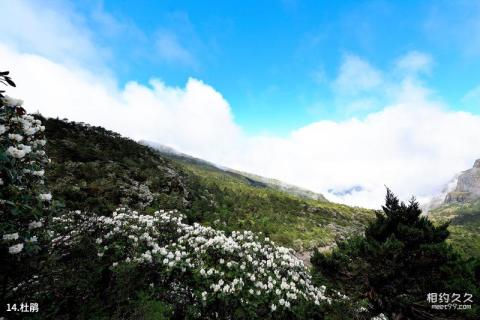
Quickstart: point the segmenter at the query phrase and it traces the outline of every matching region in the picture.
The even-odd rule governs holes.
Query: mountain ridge
[[[445,204],[452,203],[462,203],[474,201],[480,199],[480,159],[477,159],[474,163],[473,167],[460,173],[458,177],[456,188],[452,191],[447,194],[444,201]]]
[[[186,213],[189,222],[199,222],[225,231],[248,230],[264,233],[279,244],[294,248],[299,252],[309,251],[315,248],[329,247],[338,240],[363,233],[365,226],[376,215],[372,210],[302,197],[271,186],[257,178],[224,169],[200,159],[176,155],[168,156],[151,147],[143,145],[104,128],[50,118],[46,120],[47,150],[53,162],[46,175],[54,197],[63,202],[68,209],[90,211],[109,216],[118,206],[127,206],[153,212],[155,208],[176,209]],[[451,221],[451,242],[461,250],[470,255],[480,256],[480,219],[480,202],[447,204],[429,212],[429,217],[437,222]]]
[[[260,186],[264,185],[275,188],[306,199],[311,199],[319,201],[329,201],[323,194],[314,192],[310,190],[290,184],[284,182],[277,179],[265,177],[258,175],[222,166],[209,161],[198,158],[179,151],[171,147],[158,143],[145,140],[140,140],[139,143],[153,148],[168,157],[172,157],[182,161],[192,161],[204,165],[211,166],[226,173],[231,173],[240,175],[249,180],[252,184]]]
[[[457,174],[451,181],[442,194],[430,201],[428,214],[430,218],[438,223],[443,223],[448,222],[451,236],[449,241],[456,244],[457,248],[468,255],[480,257],[480,159],[476,159],[472,168],[463,171]]]
[[[80,210],[109,216],[118,206],[125,206],[153,213],[158,208],[183,211],[189,223],[197,222],[228,232],[236,230],[249,230],[267,235],[276,243],[302,251],[330,245],[349,236],[362,233],[367,223],[374,218],[375,211],[298,196],[236,172],[228,172],[203,161],[163,155],[151,147],[142,145],[107,129],[74,122],[42,117],[46,127],[47,151],[52,161],[46,175],[53,197],[64,203],[69,210]]]

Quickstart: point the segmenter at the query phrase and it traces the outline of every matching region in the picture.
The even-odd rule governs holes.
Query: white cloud
[[[344,57],[338,76],[333,83],[333,87],[338,93],[343,94],[353,95],[377,88],[383,83],[381,72],[372,67],[369,63],[354,55],[349,54]]]
[[[194,56],[180,43],[178,38],[173,32],[166,30],[160,30],[157,36],[156,44],[157,52],[160,58],[169,63],[176,62],[189,66],[195,66],[196,62]]]
[[[366,61],[352,54],[349,54],[344,56],[336,78],[331,83],[334,95],[334,104],[336,108],[348,115],[353,115],[370,111],[377,110],[381,105],[387,91],[389,84],[389,79],[380,71]]]
[[[427,54],[421,52],[415,51],[411,51],[397,61],[396,66],[399,71],[409,76],[414,76],[419,73],[430,73],[433,64],[433,60],[431,56]]]
[[[479,149],[473,146],[480,146],[480,118],[467,113],[448,111],[440,104],[430,102],[426,97],[416,100],[409,99],[398,101],[379,112],[373,113],[362,120],[354,119],[340,122],[328,121],[320,121],[296,130],[287,139],[269,138],[257,138],[251,147],[250,156],[243,159],[243,169],[271,176],[315,190],[325,192],[330,189],[338,191],[346,190],[360,185],[364,190],[335,198],[339,201],[371,207],[381,204],[385,192],[384,185],[387,185],[404,198],[414,195],[424,199],[438,192],[441,188],[454,174],[471,166],[474,159],[480,157]],[[334,196],[326,194],[334,201]]]
[[[101,78],[81,68],[73,69],[35,55],[21,54],[0,45],[0,61],[9,61],[2,68],[10,70],[19,88],[10,90],[16,95],[24,97],[26,106],[31,111],[40,110],[43,115],[54,117],[65,117],[77,121],[82,121],[96,125],[101,125],[133,138],[157,140],[191,153],[211,157],[219,153],[218,149],[226,148],[237,139],[240,130],[233,121],[229,105],[217,91],[200,81],[192,78],[187,81],[185,88],[175,88],[167,86],[159,80],[153,79],[148,87],[131,81],[122,89],[118,89],[113,79]],[[220,161],[223,157],[219,156],[215,159]]]
[[[354,56],[346,56],[334,86],[338,93],[348,95],[368,92],[385,97],[388,101],[381,110],[371,113],[362,119],[353,118],[345,121],[317,121],[294,131],[285,138],[261,135],[247,137],[235,122],[228,102],[214,88],[196,79],[189,79],[183,88],[171,87],[153,78],[148,86],[131,81],[120,89],[115,78],[107,75],[99,76],[83,66],[84,58],[95,54],[97,50],[89,40],[88,33],[73,27],[65,33],[72,24],[55,12],[46,26],[39,26],[38,40],[26,35],[36,24],[0,39],[1,70],[10,70],[19,88],[9,90],[10,95],[24,99],[26,108],[32,112],[38,110],[45,115],[100,125],[135,139],[153,140],[173,147],[181,151],[230,167],[278,179],[324,193],[333,200],[364,206],[377,207],[382,203],[386,184],[403,199],[415,194],[423,199],[435,194],[459,171],[469,168],[475,159],[480,157],[480,117],[468,113],[452,111],[433,97],[430,91],[408,76],[397,85],[368,63]],[[72,47],[69,41],[78,37],[86,43],[83,53],[71,56]],[[354,192],[333,196],[328,190],[340,192],[356,186],[360,186]],[[43,38],[50,42],[54,38],[62,45],[44,46]],[[418,68],[424,64],[418,62],[406,64]],[[31,12],[31,8],[23,8],[21,12]],[[65,62],[68,58],[77,63]],[[15,34],[19,40],[12,40]]]
[[[23,99],[29,111],[39,110],[47,116],[57,116],[104,126],[133,138],[153,140],[223,165],[279,179],[325,193],[330,189],[340,191],[361,185],[362,191],[330,198],[347,203],[373,207],[382,203],[385,183],[402,197],[413,195],[427,197],[437,192],[456,173],[471,166],[474,159],[480,157],[480,117],[468,113],[449,111],[441,104],[432,100],[425,91],[406,80],[399,88],[397,99],[380,111],[370,114],[364,119],[353,119],[345,121],[319,121],[293,131],[286,139],[273,136],[246,137],[234,121],[229,105],[215,89],[195,79],[190,79],[184,88],[170,87],[158,80],[151,80],[149,87],[131,81],[122,89],[117,88],[114,80],[98,78],[84,69],[73,69],[35,55],[22,54],[0,45],[0,61],[6,61],[18,86],[12,94]]]
[[[462,101],[468,104],[476,104],[478,107],[480,104],[480,85],[467,92],[465,95],[462,99]]]
[[[0,42],[8,45],[21,51],[35,53],[63,63],[91,65],[100,66],[103,59],[109,53],[104,49],[97,46],[92,39],[92,33],[85,27],[84,20],[66,3],[62,1],[50,2],[44,1],[40,2],[36,1],[22,0],[13,1],[1,0],[1,8],[2,22],[0,26]]]

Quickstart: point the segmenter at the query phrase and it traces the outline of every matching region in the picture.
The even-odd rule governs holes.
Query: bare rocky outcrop
[[[444,202],[448,204],[451,203],[463,203],[472,201],[480,199],[480,159],[475,161],[475,162],[472,168],[461,173],[458,177],[456,188],[451,192],[446,195]]]

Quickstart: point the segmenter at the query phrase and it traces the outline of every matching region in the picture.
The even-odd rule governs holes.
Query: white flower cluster
[[[39,199],[43,201],[51,201],[52,197],[53,196],[49,193],[45,193],[47,194],[39,194]]]
[[[3,240],[17,240],[19,237],[19,235],[17,231],[16,233],[6,234],[3,235]]]
[[[28,181],[33,177],[38,177],[41,181],[45,173],[43,165],[48,163],[48,159],[45,155],[44,147],[47,141],[43,138],[43,133],[45,129],[41,121],[28,114],[19,115],[15,112],[8,112],[7,107],[3,106],[1,109],[2,116],[0,126],[0,140],[7,156],[23,163],[23,170],[18,172],[17,175],[30,175],[23,178],[19,176],[19,180]]]
[[[22,127],[23,131],[25,135],[29,136],[33,135],[38,132],[43,132],[45,129],[40,120],[34,119],[34,117],[30,115],[24,115],[16,117],[15,117],[10,120],[13,122],[19,123]]]
[[[273,312],[279,308],[290,308],[302,300],[311,302],[319,305],[323,302],[331,303],[331,299],[325,296],[325,287],[314,287],[311,276],[301,260],[295,257],[292,250],[277,246],[268,239],[248,231],[234,232],[229,235],[221,231],[195,223],[190,225],[183,222],[183,216],[174,211],[167,212],[158,211],[151,215],[144,215],[130,209],[120,208],[115,211],[111,217],[95,217],[94,221],[89,219],[87,229],[92,230],[92,225],[101,229],[101,234],[95,241],[99,247],[97,256],[112,259],[112,249],[121,243],[123,255],[120,257],[116,256],[111,268],[114,268],[125,263],[147,264],[172,273],[195,274],[203,278],[200,287],[193,288],[199,301],[224,295],[241,296],[242,304],[253,304],[261,296],[263,300],[268,299],[268,306]],[[71,241],[72,237],[79,234],[79,228],[71,228],[72,232],[66,236],[55,239],[55,243],[63,243]],[[58,218],[58,221],[75,221],[82,213],[76,212],[77,218],[68,217]]]
[[[7,172],[2,172],[1,185],[9,185],[4,196],[8,200],[18,202],[24,201],[20,199],[9,199],[13,195],[7,190],[22,190],[23,195],[31,193],[31,197],[24,197],[30,199],[38,199],[45,205],[52,199],[52,195],[45,191],[43,178],[45,174],[44,165],[49,162],[44,150],[45,143],[44,132],[45,128],[40,121],[31,115],[25,114],[23,109],[19,107],[23,101],[5,97],[0,108],[0,144],[5,153],[7,161],[4,168]],[[38,216],[27,217],[29,210],[25,210],[21,216],[8,218],[1,222],[2,229],[15,231],[2,235],[2,245],[6,245],[10,254],[17,254],[24,251],[24,246],[29,246],[38,241],[41,230],[42,223]],[[15,240],[20,243],[14,244],[10,242]],[[32,202],[25,205],[31,206]],[[29,224],[24,222],[31,220]]]
[[[23,104],[23,100],[19,99],[16,99],[8,96],[4,96],[5,97],[1,98],[2,100],[2,102],[5,106],[14,107],[22,106]]]
[[[11,145],[6,148],[6,154],[11,157],[19,159],[23,159],[29,154],[33,153],[37,155],[44,156],[44,151],[39,149],[47,143],[44,139],[35,139],[34,134],[45,131],[45,129],[40,120],[35,119],[32,115],[22,115],[20,116],[15,116],[10,118],[7,125],[3,124],[0,125],[0,134],[2,134],[2,140],[6,138],[11,142]],[[25,143],[19,143],[23,141]]]
[[[29,222],[28,228],[30,229],[34,229],[42,227],[42,225],[43,225],[41,221],[34,221],[30,223]]]
[[[119,187],[122,193],[122,197],[121,201],[122,205],[127,206],[134,206],[138,207],[142,209],[146,208],[154,200],[154,196],[149,189],[148,185],[140,183],[137,180],[129,179],[128,183]]]
[[[12,140],[16,140],[17,142],[21,142],[23,140],[23,136],[19,134],[10,134],[9,133],[8,138]]]
[[[8,249],[10,254],[15,254],[19,253],[23,250],[24,244],[22,243],[17,243],[19,244],[9,246]],[[19,233],[17,232],[9,234],[4,234],[2,238],[4,241],[8,242],[16,240],[20,239],[19,238]]]
[[[25,157],[25,155],[26,155],[32,151],[32,149],[30,146],[22,145],[24,144],[19,144],[19,145],[15,147],[13,146],[8,147],[7,151],[6,152],[9,156],[20,159]]]
[[[19,253],[23,250],[24,244],[22,243],[20,243],[9,247],[9,253],[11,254],[15,254]]]
[[[52,218],[52,227],[54,230],[49,231],[51,239],[52,245],[54,248],[63,247],[69,247],[78,241],[80,235],[84,232],[90,232],[93,230],[96,223],[96,216],[92,217],[85,214],[78,210],[74,211],[69,211],[68,213]]]

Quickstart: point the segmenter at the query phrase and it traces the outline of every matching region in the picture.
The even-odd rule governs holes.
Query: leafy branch
[[[16,87],[15,83],[13,81],[8,75],[9,75],[9,71],[0,71],[0,82],[4,84],[5,85],[9,85],[13,87]],[[3,93],[5,92],[4,90],[0,90],[0,97],[4,98]]]

